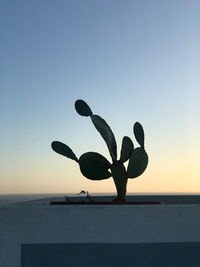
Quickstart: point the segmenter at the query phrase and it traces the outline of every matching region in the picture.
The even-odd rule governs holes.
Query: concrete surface
[[[181,204],[149,205],[122,206],[118,205],[114,206],[107,206],[103,205],[97,206],[82,205],[68,206],[49,206],[50,199],[44,200],[32,201],[0,207],[0,267],[20,267],[20,262],[21,244],[62,243],[149,243],[176,242],[200,242],[200,204]]]

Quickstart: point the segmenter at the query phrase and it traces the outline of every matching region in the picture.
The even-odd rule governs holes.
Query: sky
[[[0,24],[1,31],[0,54],[1,61],[0,68],[0,133],[0,194],[59,193],[77,193],[84,189],[92,193],[99,192],[103,193],[116,191],[112,178],[101,181],[92,181],[83,177],[76,162],[61,156],[52,151],[50,144],[55,140],[66,143],[79,158],[85,152],[92,151],[100,153],[110,160],[108,150],[104,141],[96,130],[90,119],[76,114],[74,103],[78,98],[86,101],[94,113],[99,115],[107,121],[114,133],[117,141],[119,156],[123,136],[132,137],[135,147],[139,146],[133,136],[133,125],[137,120],[143,125],[145,133],[145,144],[149,159],[149,164],[145,172],[138,179],[129,179],[127,189],[128,193],[186,193],[200,193],[200,164],[199,160],[200,138],[200,0],[194,0],[124,0],[60,0],[56,1],[50,0],[2,0],[0,4]]]

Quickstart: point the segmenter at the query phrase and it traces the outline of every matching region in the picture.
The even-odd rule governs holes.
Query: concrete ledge
[[[62,243],[155,243],[178,242],[200,242],[200,205],[179,204],[173,205],[167,205],[117,206],[106,206],[102,205],[96,206],[78,206],[51,206],[48,204],[51,199],[46,200],[33,201],[22,204],[0,207],[0,252],[1,266],[12,267],[20,267],[20,256],[21,244]]]

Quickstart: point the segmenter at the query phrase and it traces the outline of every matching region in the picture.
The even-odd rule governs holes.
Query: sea
[[[18,203],[31,200],[40,199],[56,196],[58,195],[59,197],[59,194],[4,194],[0,195],[0,206],[5,206],[3,205]]]

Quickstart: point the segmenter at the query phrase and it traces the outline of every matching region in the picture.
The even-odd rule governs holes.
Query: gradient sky
[[[200,164],[199,160],[200,144],[200,0],[194,0],[124,0],[60,0],[56,1],[50,0],[2,0],[0,6],[1,40],[0,88],[1,92],[0,105],[1,148],[0,157],[0,193],[39,193],[78,192],[88,189],[90,193],[99,192],[116,192],[112,178],[104,181],[91,181],[83,177],[76,162],[58,155],[51,150],[50,143],[54,140],[62,141],[71,147],[78,157],[88,151],[97,151],[110,159],[106,145],[89,118],[79,116],[75,111],[74,106],[75,99],[84,99],[95,113],[103,117],[111,127],[115,135],[120,153],[122,139],[125,134],[131,137],[136,145],[132,129],[134,122],[139,121],[143,125],[146,136],[146,149],[149,155],[149,165],[145,173],[137,179],[128,179],[128,192],[200,192]]]

